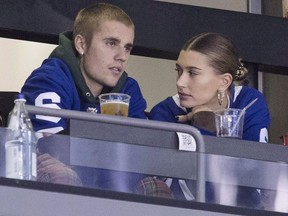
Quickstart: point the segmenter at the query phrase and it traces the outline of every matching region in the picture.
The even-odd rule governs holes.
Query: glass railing
[[[184,132],[193,137],[196,144],[203,141],[197,131],[186,131],[186,126],[174,128],[175,124],[166,124],[164,130],[158,130],[160,125],[154,121],[129,119],[134,125],[132,130],[127,123],[126,128],[121,124],[123,118],[104,117],[99,115],[95,119],[83,120],[80,124],[78,116],[76,122],[70,121],[70,135],[55,134],[42,136],[38,141],[38,168],[41,167],[41,172],[38,172],[38,181],[54,184],[65,184],[93,190],[101,190],[119,192],[126,194],[136,194],[140,196],[179,201],[184,203],[191,202],[195,203],[199,202],[233,207],[237,207],[275,212],[288,212],[288,208],[286,202],[288,194],[288,168],[287,163],[274,161],[258,160],[205,153],[205,146],[199,151],[198,147],[193,151],[186,149],[179,150],[179,131]],[[5,140],[6,128],[0,128],[0,157],[0,175],[5,178]],[[113,128],[111,134],[105,137],[99,127],[107,128],[110,119],[112,124],[119,129]],[[123,130],[131,130],[134,135],[123,136]],[[134,131],[138,123],[143,126]],[[147,132],[152,135],[156,137],[147,137]],[[97,134],[97,127],[101,134]],[[146,136],[148,141],[144,142]]]
[[[97,189],[139,194],[179,200],[184,201],[197,201],[197,159],[200,155],[205,161],[205,198],[204,202],[228,206],[232,206],[268,210],[266,211],[288,212],[286,201],[288,194],[288,164],[281,162],[276,162],[256,160],[219,155],[184,151],[174,149],[116,142],[59,135],[53,135],[44,142],[40,142],[39,149],[42,152],[47,152],[68,165],[78,174],[82,182],[82,186]],[[59,138],[60,142],[54,142]],[[49,140],[53,140],[52,146]]]

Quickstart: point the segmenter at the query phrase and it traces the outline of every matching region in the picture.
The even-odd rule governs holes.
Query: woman
[[[213,111],[226,108],[237,108],[242,109],[252,101],[257,98],[259,99],[254,103],[252,107],[246,110],[244,122],[243,139],[262,142],[268,142],[268,134],[267,129],[270,124],[270,114],[264,96],[256,89],[241,85],[246,82],[247,70],[243,65],[231,41],[218,33],[202,33],[190,39],[182,48],[176,63],[177,81],[176,83],[178,94],[168,98],[161,102],[151,109],[149,119],[171,122],[185,122],[196,127],[204,134],[215,135],[214,115]]]
[[[221,34],[208,32],[200,34],[187,41],[181,50],[176,63],[177,81],[176,83],[178,94],[168,98],[153,107],[150,113],[149,119],[171,122],[180,122],[190,124],[198,128],[202,134],[215,135],[214,111],[226,108],[235,108],[242,109],[257,98],[257,101],[245,113],[243,133],[243,139],[264,142],[268,142],[268,135],[267,130],[270,124],[270,114],[264,97],[258,90],[241,85],[246,82],[247,70],[242,63],[238,55],[232,42]],[[242,206],[260,208],[260,196],[257,190],[253,189],[239,187],[237,190],[237,205]],[[172,185],[169,185],[176,198],[181,199],[193,199],[185,189],[189,183],[174,179]],[[207,183],[206,194],[206,202],[217,202],[215,195],[218,185]]]

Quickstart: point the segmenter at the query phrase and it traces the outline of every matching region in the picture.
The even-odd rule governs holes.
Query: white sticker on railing
[[[193,136],[189,134],[186,133],[176,132],[178,136],[179,142],[179,150],[190,151],[196,151],[196,142]]]

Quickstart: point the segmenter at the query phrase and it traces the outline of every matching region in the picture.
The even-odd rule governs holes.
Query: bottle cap
[[[21,93],[17,94],[15,99],[22,99],[26,100],[25,97],[25,95]]]

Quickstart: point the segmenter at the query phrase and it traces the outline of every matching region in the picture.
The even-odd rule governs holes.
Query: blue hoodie
[[[100,107],[99,98],[95,98],[86,84],[81,72],[80,67],[79,60],[76,55],[72,40],[72,32],[66,32],[59,35],[59,44],[50,55],[48,59],[44,60],[41,66],[37,69],[33,71],[26,81],[21,91],[25,96],[28,104],[50,108],[64,109],[80,111],[92,111],[98,113],[100,112]],[[130,77],[129,78],[125,71],[120,78],[116,86],[113,88],[104,87],[101,93],[114,92],[125,93],[131,96],[129,108],[129,117],[146,119],[146,117],[144,112],[146,108],[146,101],[143,97],[137,81]],[[59,132],[67,128],[67,124],[66,119],[43,117],[32,115],[31,118],[35,132],[36,131],[55,133]]]

